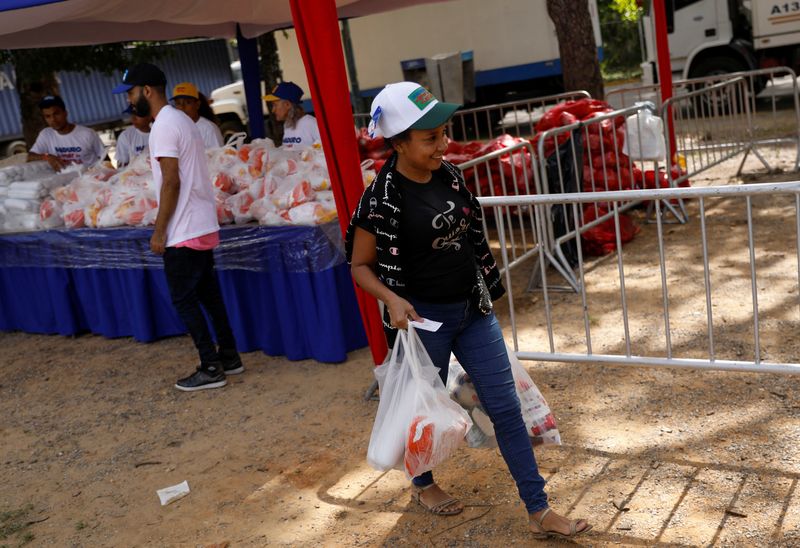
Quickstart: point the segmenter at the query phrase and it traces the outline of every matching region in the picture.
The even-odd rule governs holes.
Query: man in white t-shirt
[[[215,272],[213,250],[219,243],[219,226],[217,220],[214,194],[201,135],[195,123],[186,115],[168,104],[166,96],[166,79],[164,73],[153,64],[138,64],[125,72],[122,83],[114,89],[115,93],[126,92],[134,114],[154,118],[149,139],[150,159],[158,202],[158,211],[150,246],[154,253],[163,255],[165,275],[173,304],[188,330],[200,355],[200,364],[195,373],[177,381],[175,388],[184,391],[193,391],[226,386],[226,375],[243,373],[243,366],[238,353]],[[215,346],[203,309],[211,317],[219,346]]]
[[[27,162],[46,160],[54,170],[59,171],[69,164],[82,164],[88,166],[93,164],[105,157],[105,147],[97,134],[92,129],[69,122],[65,103],[61,97],[51,95],[43,98],[38,105],[48,127],[40,132],[27,157]]]
[[[293,82],[282,82],[275,87],[270,94],[263,97],[266,102],[272,103],[271,107],[277,121],[284,124],[283,146],[300,148],[307,147],[320,142],[320,134],[316,119],[305,112],[301,104],[303,90]]]
[[[213,117],[213,112],[208,104],[203,105],[203,100],[199,91],[195,85],[189,82],[184,82],[176,85],[173,89],[171,100],[176,108],[187,114],[195,123],[198,127],[203,138],[205,148],[218,148],[224,145],[222,134],[218,126],[207,117]]]
[[[116,162],[118,168],[128,165],[132,159],[141,154],[147,150],[152,119],[150,116],[143,117],[132,113],[132,109],[129,105],[125,112],[131,115],[131,125],[122,132],[117,139],[115,156]]]

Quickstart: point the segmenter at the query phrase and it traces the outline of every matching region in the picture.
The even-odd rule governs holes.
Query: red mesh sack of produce
[[[601,256],[611,253],[616,250],[616,238],[614,217],[606,220],[582,233],[582,240],[583,254],[589,256]],[[632,240],[640,230],[627,214],[619,214],[621,242],[624,244]],[[585,204],[583,210],[583,225],[587,224],[608,213],[609,209],[603,204]]]

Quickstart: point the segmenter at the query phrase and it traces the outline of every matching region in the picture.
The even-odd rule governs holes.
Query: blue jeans
[[[451,351],[455,355],[471,379],[481,402],[493,424],[499,448],[517,485],[519,493],[529,513],[537,512],[547,507],[547,497],[544,491],[545,481],[539,473],[529,436],[522,417],[521,410],[501,329],[493,312],[486,317],[469,301],[450,304],[425,303],[411,298],[411,302],[419,316],[444,323],[437,332],[417,330],[418,335],[425,347],[434,365],[439,368],[442,380],[446,385]],[[412,479],[413,484],[422,487],[432,484],[434,480],[430,471]]]

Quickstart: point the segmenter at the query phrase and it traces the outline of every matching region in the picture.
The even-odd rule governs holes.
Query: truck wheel
[[[750,69],[743,60],[729,56],[717,56],[703,58],[691,67],[690,78],[699,78],[724,75],[736,72],[742,72]],[[694,103],[695,108],[706,112],[710,115],[727,109],[731,105],[742,100],[729,93],[724,92],[713,97],[701,96]],[[763,87],[763,83],[760,78],[755,78],[753,84],[756,95]],[[690,91],[696,91],[711,84],[695,84],[690,87]],[[750,100],[750,83],[746,82],[746,89],[747,100]]]
[[[16,154],[23,153],[27,152],[27,148],[25,142],[20,140],[9,142],[4,148],[0,148],[0,151],[2,151],[2,157],[8,157],[12,156]]]
[[[239,121],[235,120],[224,120],[220,125],[220,129],[223,136],[223,140],[226,144],[228,140],[234,134],[246,131],[246,128]]]

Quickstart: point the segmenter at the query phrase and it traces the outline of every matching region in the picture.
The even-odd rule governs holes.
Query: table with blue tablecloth
[[[61,230],[0,235],[0,330],[69,335],[90,332],[111,338],[130,336],[143,343],[187,332],[171,305],[161,258],[148,250],[152,229],[134,228]],[[272,227],[252,225],[223,227],[220,232],[221,242],[215,253],[218,278],[240,352],[259,351],[296,360],[311,358],[324,362],[344,362],[347,352],[368,345],[348,267],[344,259],[339,226],[337,222],[311,227],[292,226]]]

